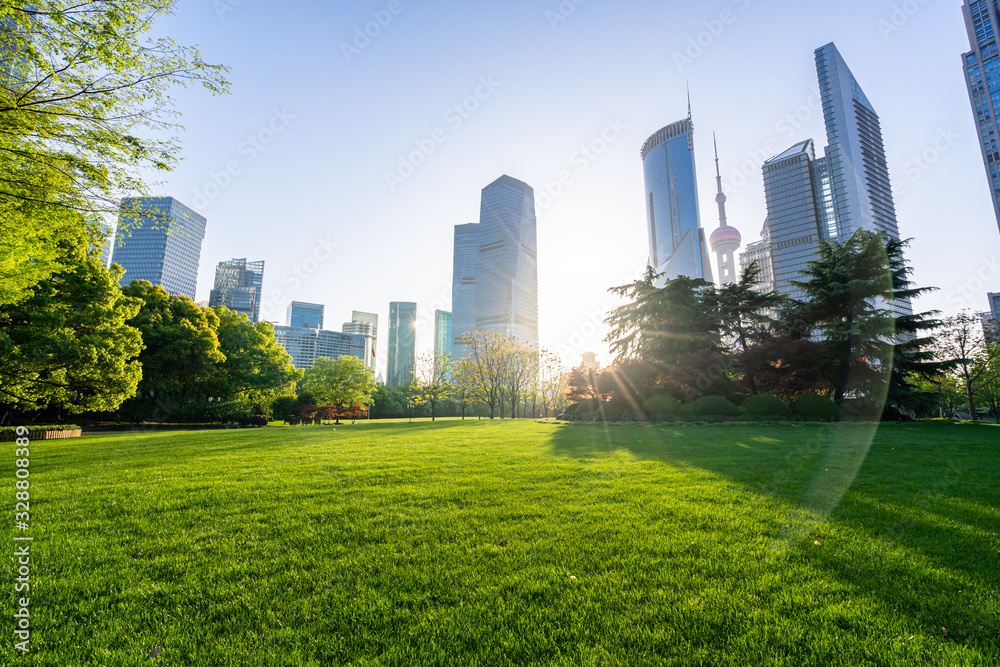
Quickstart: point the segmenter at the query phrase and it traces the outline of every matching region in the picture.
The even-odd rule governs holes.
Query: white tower
[[[727,198],[723,191],[722,181],[718,155],[717,142],[713,135],[713,140],[715,144],[715,158],[717,173],[718,194],[716,200],[719,206],[720,226],[710,237],[710,248],[718,255],[719,272],[720,276],[719,281],[720,285],[734,283],[738,280],[735,256],[735,252],[741,247],[742,239],[738,229],[728,226],[725,206]]]

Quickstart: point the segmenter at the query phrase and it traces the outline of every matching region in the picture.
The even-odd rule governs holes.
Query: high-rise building
[[[771,261],[771,251],[768,226],[768,220],[765,221],[760,241],[749,243],[740,255],[741,271],[746,269],[755,262],[760,270],[757,284],[754,289],[764,293],[774,291],[773,271]]]
[[[210,292],[209,307],[224,306],[236,312],[247,315],[251,323],[259,322],[265,261],[249,262],[245,258],[222,262],[217,267],[215,278],[215,288]]]
[[[293,301],[287,308],[286,313],[286,322],[287,326],[292,328],[323,329],[324,319],[324,306],[319,304],[306,303]]]
[[[989,293],[988,296],[990,308],[989,313],[992,320],[1000,321],[1000,293]]]
[[[410,384],[414,376],[416,356],[416,334],[417,304],[406,302],[391,302],[390,307],[387,379],[386,386],[395,387],[402,387]]]
[[[694,127],[689,107],[689,118],[664,127],[649,138],[641,148],[645,185],[645,194],[650,252],[649,265],[658,273],[664,274],[664,281],[684,276],[712,282],[712,273],[705,233],[701,226],[694,149]]]
[[[1000,115],[1000,56],[998,52],[997,31],[1000,26],[1000,7],[996,1],[976,0],[965,0],[963,11],[972,50],[964,54],[963,59],[966,81],[974,114],[988,179],[991,198],[997,220],[1000,226]]]
[[[456,227],[452,335],[454,360],[463,359],[467,352],[461,338],[472,331],[492,331],[538,347],[537,231],[533,188],[520,181],[505,175],[483,189],[479,224]]]
[[[352,314],[352,321],[343,325],[343,332],[347,334],[360,335],[364,337],[366,342],[366,367],[374,373],[376,370],[376,364],[377,360],[376,351],[378,335],[378,315],[376,314],[354,311]]]
[[[714,141],[718,191],[716,199],[719,208],[720,226],[711,235],[709,244],[713,252],[717,254],[720,275],[718,284],[723,285],[737,282],[739,277],[737,273],[735,254],[739,249],[742,243],[742,236],[738,230],[728,225],[726,210],[727,197],[724,192],[719,162],[717,142]]]
[[[435,313],[435,355],[451,357],[452,352],[453,339],[452,320],[452,313],[447,311],[437,310]]]
[[[295,368],[305,370],[312,368],[318,358],[338,359],[342,357],[356,357],[365,361],[366,355],[366,342],[365,337],[304,327],[275,326],[275,338],[291,357]]]
[[[195,298],[202,243],[205,235],[206,219],[172,197],[132,198],[123,200],[112,261],[126,270],[120,282],[124,287],[136,280],[145,280],[164,287],[170,294]]]
[[[462,339],[465,335],[476,330],[476,274],[480,248],[479,235],[479,224],[456,225],[454,239],[453,278],[452,311],[453,354],[456,360],[465,357],[465,346]]]

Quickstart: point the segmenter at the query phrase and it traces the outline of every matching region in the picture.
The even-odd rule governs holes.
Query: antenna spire
[[[687,88],[688,110],[688,118],[691,119],[692,117],[692,109],[690,89],[690,85],[688,80],[687,84]]]

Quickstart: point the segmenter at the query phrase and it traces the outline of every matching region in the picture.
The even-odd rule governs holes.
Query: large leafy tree
[[[198,84],[217,94],[227,89],[223,68],[205,63],[195,48],[180,46],[165,37],[153,39],[149,35],[159,18],[172,12],[176,0],[75,1],[65,0],[13,0],[0,3],[0,240],[0,304],[17,301],[31,285],[62,269],[56,248],[63,237],[86,226],[98,230],[103,214],[116,213],[121,195],[145,192],[144,172],[170,170],[178,160],[177,115],[167,91],[175,85]]]
[[[451,380],[451,364],[449,355],[442,355],[431,352],[420,356],[416,361],[414,379],[411,385],[411,391],[419,395],[424,403],[430,406],[432,422],[436,420],[438,407],[441,402],[454,394],[455,388]]]
[[[302,382],[302,391],[312,395],[318,407],[329,409],[339,424],[340,418],[349,414],[354,406],[371,406],[376,388],[376,381],[373,375],[365,366],[363,360],[355,357],[346,356],[335,360],[326,358],[317,359],[313,367],[306,372]]]
[[[1000,354],[1000,346],[995,345],[992,327],[984,327],[982,319],[966,311],[946,320],[936,337],[935,350],[938,360],[948,365],[965,395],[970,416],[975,419],[977,415],[975,400],[981,384],[992,366],[998,361],[994,355]]]
[[[121,274],[120,268],[107,269],[89,248],[93,239],[78,230],[75,238],[60,239],[56,259],[63,268],[32,286],[20,303],[0,306],[0,402],[20,411],[51,408],[72,413],[114,410],[134,394],[142,372],[138,360],[143,345],[139,330],[127,324],[139,311],[142,301],[122,294],[118,284]]]

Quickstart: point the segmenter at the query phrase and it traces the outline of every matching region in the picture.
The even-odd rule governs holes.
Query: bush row
[[[707,422],[738,421],[812,421],[831,422],[842,414],[836,403],[827,397],[811,395],[800,398],[789,404],[779,398],[764,395],[747,397],[739,407],[721,396],[705,396],[690,404],[683,404],[673,396],[657,394],[640,406],[621,401],[602,402],[596,399],[589,399],[569,407],[564,411],[563,419],[574,421],[634,421],[651,419],[657,421],[698,421]]]

